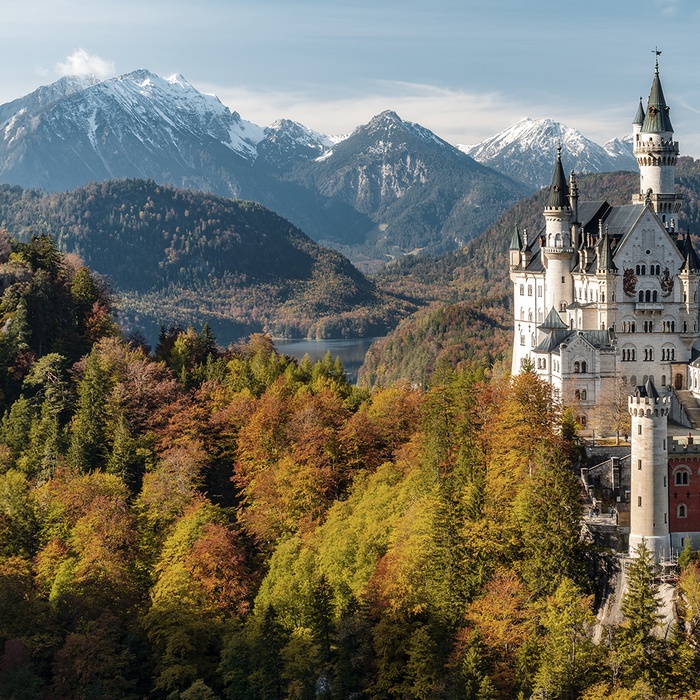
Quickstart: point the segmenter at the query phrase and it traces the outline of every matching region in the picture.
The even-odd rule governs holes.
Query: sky
[[[628,133],[640,96],[647,98],[652,78],[656,47],[663,52],[659,58],[662,82],[682,155],[700,156],[700,54],[695,47],[700,37],[700,4],[699,0],[485,0],[353,0],[118,0],[29,0],[6,2],[0,27],[0,104],[19,97],[66,74],[91,72],[105,78],[144,68],[165,77],[179,72],[200,91],[212,93],[247,120],[264,126],[279,118],[291,118],[325,134],[345,134],[385,109],[394,109],[403,119],[420,123],[451,143],[474,144],[526,117],[557,119],[601,144]]]

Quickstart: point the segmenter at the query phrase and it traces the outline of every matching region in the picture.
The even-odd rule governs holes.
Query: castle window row
[[[675,320],[663,320],[662,323],[662,332],[669,333],[675,333]]]
[[[635,274],[638,276],[644,276],[647,274],[647,270],[646,265],[642,264],[638,264],[635,268]],[[649,266],[649,274],[652,275],[657,275],[657,276],[661,274],[661,265],[657,264],[653,264]]]
[[[636,361],[636,350],[633,348],[622,348],[622,362],[631,362]]]
[[[581,373],[587,373],[587,365],[586,361],[578,362],[580,361],[575,361],[574,364],[573,368],[573,372],[576,374]]]
[[[639,293],[638,301],[642,303],[652,303],[658,301],[658,294],[657,290],[640,290]]]
[[[662,348],[662,361],[675,361],[675,348]]]
[[[583,401],[587,400],[587,390],[585,389],[581,389],[583,390],[576,389],[574,395],[576,400],[581,400]]]

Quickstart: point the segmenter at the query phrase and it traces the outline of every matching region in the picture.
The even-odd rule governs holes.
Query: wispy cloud
[[[68,55],[64,61],[56,63],[55,70],[60,76],[77,75],[93,75],[99,78],[104,79],[113,76],[116,72],[114,62],[107,60],[97,55],[88,53],[84,48],[78,48]]]
[[[537,103],[527,104],[501,92],[487,92],[481,93],[453,90],[431,85],[390,81],[375,81],[364,94],[352,96],[321,96],[311,89],[308,93],[280,91],[262,91],[244,87],[213,85],[197,85],[199,89],[216,94],[230,109],[238,111],[243,118],[264,126],[281,117],[293,119],[321,132],[329,134],[349,133],[356,127],[367,122],[375,115],[386,109],[395,110],[403,119],[420,123],[450,143],[473,144],[481,141],[527,116],[535,118],[550,117],[580,130],[591,139],[603,143],[613,136],[624,134],[629,120],[625,110],[613,110],[605,114],[598,112],[595,119],[583,121],[579,110],[572,110],[570,105]]]

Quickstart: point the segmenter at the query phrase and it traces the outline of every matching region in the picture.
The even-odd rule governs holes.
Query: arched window
[[[583,373],[587,373],[587,365],[586,361],[582,361],[581,366],[581,372]]]
[[[651,302],[651,290],[646,290],[645,293],[645,302],[647,303]]]
[[[575,392],[575,400],[580,400],[581,398],[581,393],[579,389],[576,389]]]
[[[639,292],[639,302],[643,302],[644,300],[644,292],[645,291],[641,290]],[[522,292],[521,293],[522,295]]]
[[[677,516],[680,518],[686,518],[687,516],[687,509],[685,504],[679,504],[677,510]]]
[[[587,400],[587,391],[588,390],[585,389],[581,390],[581,400]]]
[[[658,298],[657,296],[658,294],[657,290],[654,290],[652,293],[652,300],[653,302],[657,302]]]
[[[684,470],[679,470],[675,475],[675,485],[689,485],[689,476],[688,471]]]
[[[636,265],[635,269],[635,273],[637,277],[638,276],[641,274],[641,270],[640,265]]]
[[[580,363],[577,361],[574,362],[574,367],[573,372],[576,373],[580,373]]]

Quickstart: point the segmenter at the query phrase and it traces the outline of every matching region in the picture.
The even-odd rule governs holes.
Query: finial
[[[561,160],[561,156],[562,148],[561,142],[559,142],[557,149],[557,154],[558,160]]]
[[[655,62],[655,70],[658,75],[659,68],[658,57],[661,55],[662,51],[658,50],[657,46],[653,51],[656,57]]]

